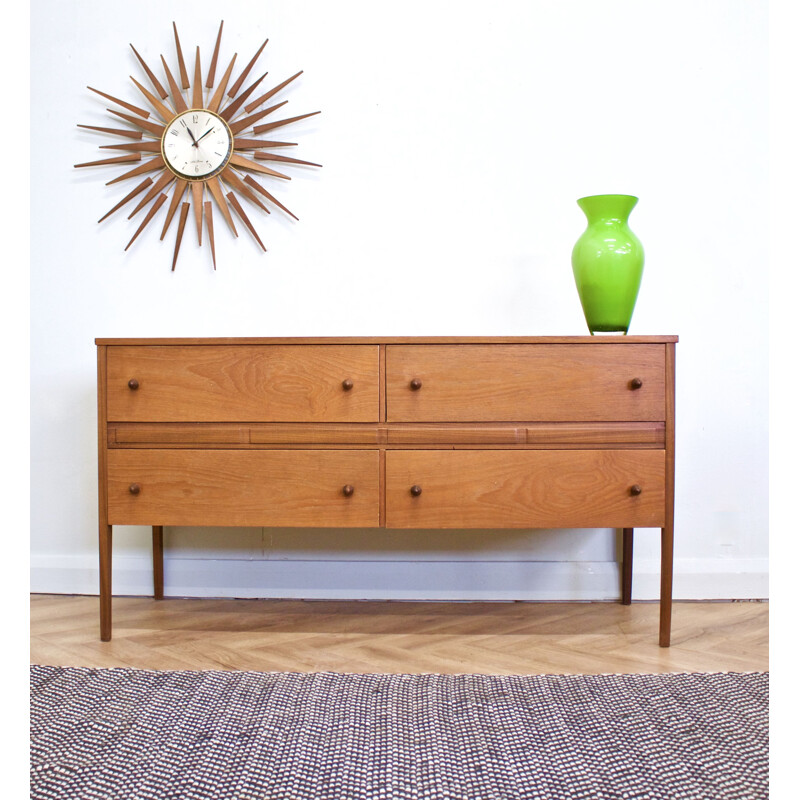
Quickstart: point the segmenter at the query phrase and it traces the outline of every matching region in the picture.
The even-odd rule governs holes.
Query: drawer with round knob
[[[109,421],[158,422],[376,422],[379,418],[379,347],[374,345],[179,345],[125,346],[107,347],[107,417]]]
[[[535,421],[544,422],[663,421],[666,417],[666,367],[664,346],[656,344],[555,344],[551,345],[517,344],[388,345],[386,360],[387,420],[392,422]]]
[[[661,450],[439,450],[387,451],[386,456],[386,526],[390,528],[451,528],[660,527],[665,524],[665,451]]]
[[[369,527],[379,525],[379,456],[376,451],[308,450],[176,450],[166,449],[112,449],[108,454],[108,524],[251,526]]]

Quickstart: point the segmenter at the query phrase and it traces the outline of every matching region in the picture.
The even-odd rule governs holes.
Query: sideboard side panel
[[[97,388],[98,460],[98,510],[100,633],[102,642],[111,640],[112,612],[112,528],[108,521],[107,492],[108,479],[107,470],[107,456],[108,452],[107,439],[107,347],[101,344],[97,349],[97,369],[98,379]]]
[[[665,486],[665,520],[661,535],[660,621],[659,646],[666,647],[670,646],[673,582],[674,540],[674,482],[675,460],[675,384],[676,380],[675,359],[675,343],[666,343],[665,347],[666,353],[666,401],[667,405],[666,422],[666,463]]]

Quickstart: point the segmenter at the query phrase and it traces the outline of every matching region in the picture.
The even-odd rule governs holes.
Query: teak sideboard
[[[660,646],[670,644],[673,548],[675,336],[580,336],[576,337],[481,337],[97,339],[98,369],[100,613],[101,640],[111,639],[112,525],[152,525],[154,597],[163,599],[163,527],[170,525],[429,528],[623,528],[622,603],[631,603],[633,528],[661,528]]]

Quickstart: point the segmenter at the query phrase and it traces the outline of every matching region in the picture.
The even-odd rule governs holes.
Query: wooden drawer
[[[107,417],[109,421],[175,422],[373,422],[379,419],[379,348],[375,345],[172,345],[168,346],[109,346],[107,352]],[[352,389],[345,389],[343,381],[352,381]],[[129,388],[132,379],[139,388]]]
[[[379,525],[379,454],[375,451],[305,450],[204,450],[132,449],[108,451],[107,460],[108,482],[108,524],[251,526],[367,527]],[[347,484],[355,489],[350,496],[345,496],[343,489]],[[135,484],[139,487],[135,495],[129,488]]]
[[[572,344],[530,345],[526,344],[460,345],[391,345],[387,347],[387,421],[394,421],[563,421],[662,421],[666,419],[665,396],[665,347],[658,344]],[[412,380],[422,383],[416,390],[412,388]],[[633,388],[635,378],[642,382],[639,388]]]
[[[665,523],[665,450],[596,450],[533,450],[387,451],[386,456],[386,526],[390,528],[520,528],[551,527],[662,527]],[[411,486],[420,487],[421,493],[416,496],[411,493]],[[631,494],[633,485],[641,488],[641,494]]]

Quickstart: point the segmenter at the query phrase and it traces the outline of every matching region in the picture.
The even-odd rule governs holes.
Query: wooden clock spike
[[[203,208],[203,183],[200,181],[195,181],[191,183],[192,204],[194,210],[198,239],[198,245],[202,245],[202,230]]]
[[[175,116],[175,112],[163,103],[150,92],[132,76],[129,76],[134,83],[150,103],[165,123],[170,121]]]
[[[221,179],[239,192],[249,200],[261,208],[265,213],[270,214],[270,210],[266,207],[252,190],[237,174],[232,168],[228,167],[221,173]]]
[[[164,191],[175,178],[169,171],[165,171],[165,174],[163,174],[137,205],[127,218],[132,219],[142,208],[160,192]]]
[[[174,251],[172,266],[172,271],[175,271],[176,264],[181,243],[189,211],[190,205],[187,201],[182,204]]]
[[[99,95],[114,102],[145,119],[150,118],[150,112],[144,109],[121,100],[113,96],[98,90],[88,85],[87,88]]]
[[[259,57],[269,40],[266,39],[233,85],[228,92],[228,96],[232,98],[238,93],[247,76]]]
[[[216,202],[226,221],[230,227],[235,237],[239,237],[235,225],[218,179],[215,177],[207,180],[207,186],[210,193]]]
[[[258,135],[297,121],[311,117],[322,112],[318,111],[302,115],[258,126],[254,127],[254,134]]]
[[[130,162],[141,161],[141,153],[131,153],[126,155],[98,160],[90,162],[86,162],[74,165],[75,168],[108,165]]]
[[[188,106],[179,87],[178,86],[170,71],[166,61],[162,54],[161,59],[171,93],[176,112],[181,113],[188,110]]]
[[[237,55],[235,53],[217,89],[208,105],[208,109],[216,113],[217,113],[221,104],[227,84],[229,80]]]
[[[255,229],[235,195],[233,191],[231,191],[226,196],[230,204],[242,220],[252,235],[261,247],[264,252],[266,252],[266,248],[257,233]]]
[[[215,45],[206,83],[206,88],[210,89],[213,88],[215,81],[215,76],[219,52],[224,21],[221,21]]]
[[[177,178],[173,193],[173,197],[167,212],[167,216],[164,225],[160,238],[163,241],[177,208],[188,186],[188,182]]]
[[[167,196],[165,194],[161,194],[148,212],[145,218],[128,244],[125,249],[127,251],[134,241],[149,223],[152,219],[163,203],[167,200]]]
[[[109,134],[121,136],[133,139],[141,140],[143,135],[141,131],[129,130],[78,124],[77,127]]]
[[[195,67],[193,84],[192,107],[195,108],[202,108],[204,104],[203,101],[203,92],[201,68],[200,57],[200,51],[199,46],[196,49]]]
[[[291,177],[278,172],[248,159],[238,154],[234,153],[231,157],[229,163],[234,166],[243,169],[251,170],[263,174],[291,181]]]
[[[160,97],[163,100],[167,98],[167,91],[159,81],[132,44],[130,46],[140,63],[148,77],[153,87]]]
[[[299,218],[280,202],[263,187],[251,176],[247,175],[244,180],[248,184],[258,191],[274,204],[280,208],[296,220],[300,221]]]
[[[261,160],[275,161],[277,162],[311,166],[320,167],[323,165],[311,162],[293,158],[276,154],[265,152],[258,152],[258,151],[253,154],[256,159]]]
[[[216,270],[215,245],[214,238],[213,218],[212,205],[211,201],[206,201],[204,204],[204,213],[211,251],[214,270]]]
[[[104,149],[121,150],[133,152],[146,152],[159,153],[161,150],[161,146],[160,142],[154,141],[148,141],[144,142],[135,142],[111,145],[103,145],[98,149]]]
[[[273,96],[303,73],[302,69],[294,75],[272,89],[245,107],[245,111],[249,113]]]
[[[145,162],[138,167],[106,183],[106,185],[111,185],[129,178],[165,167],[163,158],[159,155],[154,158]]]
[[[152,179],[148,177],[144,180],[124,198],[102,217],[98,220],[98,224],[104,220],[126,204],[142,191],[153,183]]]
[[[297,143],[293,143],[247,138],[242,138],[234,137],[234,149],[239,150],[249,150],[297,146]]]
[[[262,76],[243,92],[220,112],[220,116],[224,118],[226,121],[230,121],[234,115],[245,101],[252,93],[266,76],[268,73],[265,72]]]
[[[164,132],[165,126],[157,123],[141,120],[126,114],[110,109],[106,109],[111,113],[142,128],[150,133],[160,139]]]
[[[234,135],[251,127],[253,124],[287,103],[289,101],[284,101],[280,103],[263,110],[242,118],[234,122],[229,124],[231,131]]]
[[[176,48],[181,80],[182,89],[189,89],[189,80],[183,56],[177,29],[175,22],[173,20],[173,26]]]

